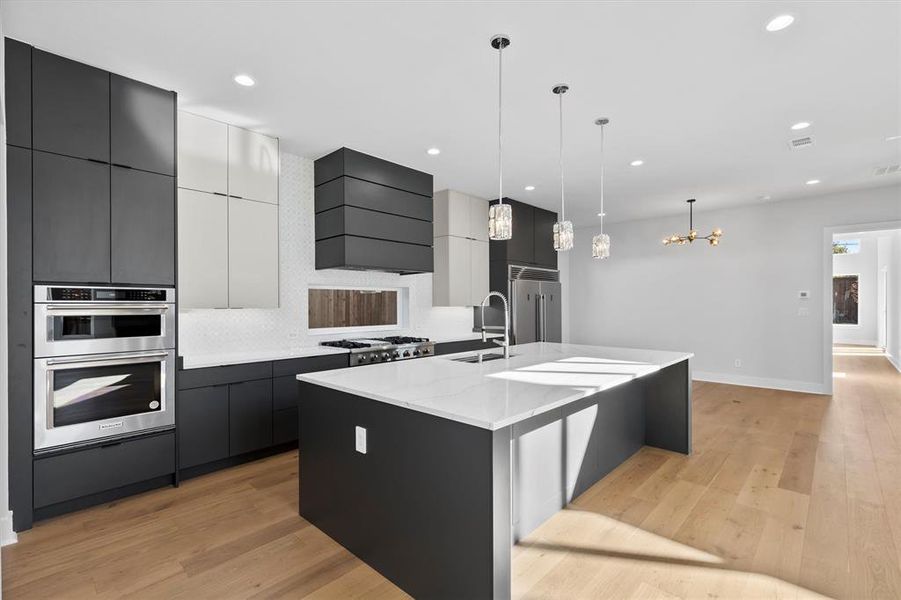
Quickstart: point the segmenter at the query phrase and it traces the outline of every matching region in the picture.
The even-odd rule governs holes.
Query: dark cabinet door
[[[541,209],[535,208],[534,213],[534,264],[542,267],[556,269],[557,267],[557,253],[553,246],[553,227],[556,221],[557,217],[556,213]]]
[[[272,408],[272,379],[235,383],[229,386],[229,455],[234,456],[271,446],[272,438],[273,413]]]
[[[175,176],[175,148],[176,100],[175,93],[117,75],[111,74],[110,79],[110,150],[112,163],[171,176]]]
[[[110,119],[109,88],[110,76],[108,72],[45,52],[35,49],[32,54],[32,79],[33,145],[35,149],[77,157],[109,162],[110,154]]]
[[[35,281],[82,283],[108,283],[110,279],[110,166],[98,163],[34,151],[33,160],[33,267]]]
[[[9,38],[4,38],[5,58],[6,134],[6,143],[30,149],[32,145],[32,125],[31,112],[32,108],[31,93],[31,59],[32,47],[26,44]]]
[[[299,423],[299,409],[295,407],[290,409],[276,410],[273,413],[273,444],[281,444],[295,441],[298,439]]]
[[[118,284],[174,285],[175,271],[175,183],[174,177],[119,167],[112,167],[111,178],[111,272],[112,282]]]
[[[211,462],[229,457],[229,392],[227,384],[207,387],[179,391],[177,396],[178,410],[179,468],[186,468]]]

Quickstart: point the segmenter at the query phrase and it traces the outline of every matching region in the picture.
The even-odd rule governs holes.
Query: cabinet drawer
[[[342,353],[338,354],[332,354],[274,361],[272,364],[273,376],[278,377],[290,375],[293,376],[300,373],[314,372],[349,367],[349,353]]]
[[[273,410],[276,411],[284,409],[296,408],[299,396],[298,380],[292,375],[277,377],[273,377]]]
[[[272,362],[258,362],[243,364],[183,370],[179,372],[178,389],[187,389],[262,379],[268,379],[272,377]]]
[[[277,410],[273,412],[273,444],[280,444],[298,440],[299,422],[299,409],[295,407],[290,409]]]
[[[171,432],[112,444],[34,460],[34,507],[39,508],[174,473],[175,469],[175,433]]]

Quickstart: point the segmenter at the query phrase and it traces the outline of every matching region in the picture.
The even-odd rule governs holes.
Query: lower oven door
[[[35,359],[34,380],[34,451],[90,442],[100,439],[131,434],[174,425],[175,399],[174,388],[175,350]]]

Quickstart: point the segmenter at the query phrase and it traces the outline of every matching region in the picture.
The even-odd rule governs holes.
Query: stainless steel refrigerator
[[[508,289],[511,302],[511,320],[513,343],[521,344],[539,341],[554,342],[562,342],[562,310],[561,285],[559,281],[559,271],[532,267],[508,266]]]

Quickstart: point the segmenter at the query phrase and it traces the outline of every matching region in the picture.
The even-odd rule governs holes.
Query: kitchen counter
[[[511,347],[511,359],[489,361],[479,364],[456,362],[452,358],[473,354],[467,353],[297,375],[298,380],[491,430],[496,430],[658,371],[668,366],[692,358],[692,353],[552,343],[532,343]],[[500,348],[489,352],[503,352]]]
[[[310,346],[300,348],[277,350],[251,350],[239,352],[231,352],[211,354],[201,354],[182,356],[183,362],[182,369],[192,369],[241,364],[297,358],[335,354],[345,354],[349,352],[347,349],[324,346]]]

